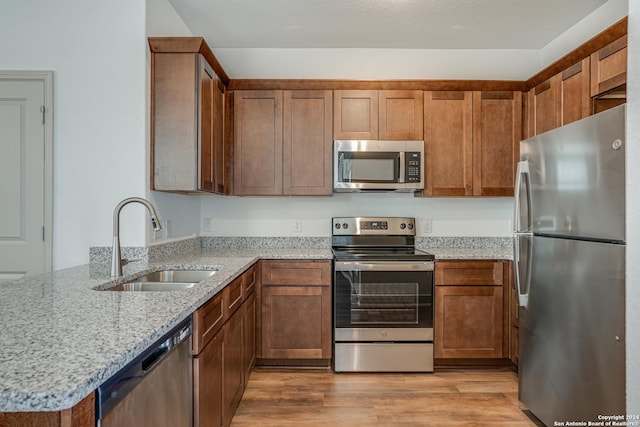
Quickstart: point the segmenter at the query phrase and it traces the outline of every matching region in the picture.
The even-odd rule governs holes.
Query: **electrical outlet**
[[[419,223],[420,225],[421,235],[425,236],[424,235],[432,233],[432,220],[430,219],[421,219]]]
[[[302,232],[302,223],[301,219],[294,219],[293,221],[292,230],[293,232],[298,233]]]
[[[206,232],[213,232],[214,230],[214,219],[212,218],[205,218],[204,220],[204,224],[203,231]]]

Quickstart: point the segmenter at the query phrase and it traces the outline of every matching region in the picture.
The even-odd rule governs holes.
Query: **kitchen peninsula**
[[[330,248],[208,248],[187,251],[165,251],[163,259],[150,262],[135,262],[124,266],[124,276],[115,280],[110,277],[108,263],[94,263],[3,284],[3,297],[0,303],[0,320],[5,326],[0,333],[0,372],[3,380],[0,395],[0,416],[0,420],[14,412],[41,412],[62,411],[74,406],[165,333],[223,290],[231,282],[259,260],[331,260],[332,254]],[[214,276],[190,289],[171,292],[114,292],[97,290],[128,281],[145,273],[164,269],[217,269]],[[467,248],[433,248],[438,258],[477,259],[484,255],[492,258],[511,259],[511,250],[508,246],[488,248],[476,247]]]

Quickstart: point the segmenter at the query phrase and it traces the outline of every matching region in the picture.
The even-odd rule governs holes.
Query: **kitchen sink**
[[[102,290],[111,291],[118,291],[157,292],[161,292],[182,290],[192,288],[198,283],[211,277],[217,272],[214,270],[161,270],[163,271],[152,272],[126,283],[113,286]]]
[[[159,271],[153,272],[139,278],[135,281],[148,282],[184,282],[197,283],[213,276],[217,272],[214,270],[163,270]]]

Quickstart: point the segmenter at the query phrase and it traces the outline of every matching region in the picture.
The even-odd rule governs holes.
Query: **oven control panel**
[[[370,234],[387,235],[404,235],[415,236],[415,218],[403,217],[343,217],[341,218],[332,218],[332,235],[366,235]]]

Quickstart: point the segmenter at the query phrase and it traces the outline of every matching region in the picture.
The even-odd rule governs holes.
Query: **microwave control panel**
[[[421,153],[417,152],[407,152],[406,155],[405,182],[421,182]]]

